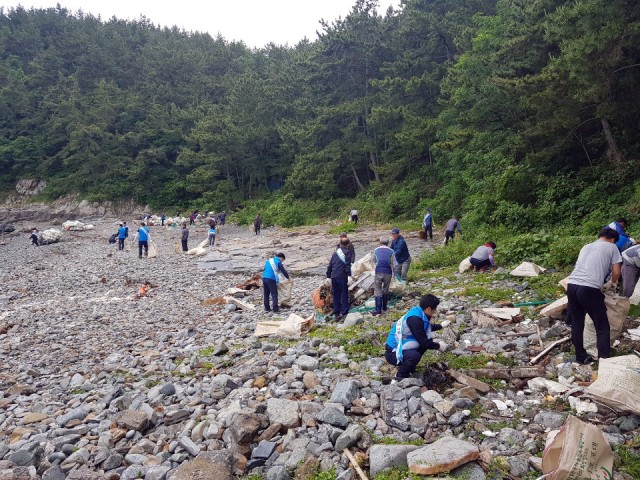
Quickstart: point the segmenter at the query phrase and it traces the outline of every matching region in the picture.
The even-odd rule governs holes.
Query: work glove
[[[439,341],[439,351],[444,352],[447,350],[448,346],[445,342]]]
[[[448,327],[451,323],[452,322],[448,320],[445,320],[439,324],[444,328]]]

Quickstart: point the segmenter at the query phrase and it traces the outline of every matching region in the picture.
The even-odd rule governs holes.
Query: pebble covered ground
[[[337,240],[324,226],[292,230],[266,229],[259,239],[246,227],[221,226],[216,246],[199,259],[173,251],[180,231],[153,226],[151,235],[159,250],[157,258],[138,258],[136,250],[120,251],[106,240],[115,230],[115,219],[95,219],[95,230],[64,233],[62,243],[33,247],[23,230],[32,224],[16,224],[17,232],[1,235],[2,281],[0,300],[0,479],[221,479],[356,478],[356,471],[343,449],[349,448],[371,477],[385,478],[391,468],[401,473],[425,463],[430,447],[464,456],[445,460],[466,464],[451,473],[456,478],[537,478],[547,432],[560,427],[571,412],[600,427],[611,445],[632,445],[640,431],[640,416],[616,412],[575,390],[578,383],[592,381],[593,368],[572,363],[568,345],[556,350],[536,367],[529,366],[530,357],[569,332],[563,321],[540,318],[529,308],[520,322],[496,327],[480,327],[473,321],[472,309],[504,300],[536,299],[535,283],[505,275],[459,274],[455,269],[433,272],[414,282],[385,318],[353,313],[344,325],[323,324],[300,339],[253,337],[257,321],[285,318],[291,310],[305,317],[312,313],[310,294],[323,280],[322,270]],[[453,324],[437,335],[450,346],[446,353],[428,352],[419,370],[426,376],[389,383],[394,371],[382,358],[384,341],[391,324],[428,291],[443,299],[441,316]],[[281,250],[287,254],[294,283],[292,308],[277,315],[264,313],[259,290],[242,299],[258,308],[245,311],[218,302],[227,289],[260,272],[266,256]],[[362,227],[352,237],[360,258],[386,230]],[[478,372],[489,389],[450,377],[442,361],[455,371]],[[205,239],[208,229],[201,225],[191,230],[190,247]],[[407,234],[414,257],[429,245]],[[635,478],[621,467],[613,478]],[[241,268],[226,268],[235,261]],[[501,378],[487,378],[499,371]]]

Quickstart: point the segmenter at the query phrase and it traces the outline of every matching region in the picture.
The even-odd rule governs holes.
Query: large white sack
[[[279,282],[277,287],[278,293],[278,301],[279,305],[286,307],[293,307],[292,298],[292,292],[293,282],[289,280]]]
[[[459,272],[459,273],[463,273],[471,269],[472,267],[470,260],[471,257],[467,257],[460,263],[458,268]]]
[[[56,243],[62,240],[62,231],[52,228],[46,230],[42,232],[41,237],[41,244],[49,244]]]
[[[531,277],[538,276],[546,270],[546,269],[535,264],[530,262],[522,262],[520,265],[510,272],[510,275],[520,277]]]
[[[363,257],[359,260],[353,263],[351,269],[352,277],[356,277],[360,274],[366,271],[372,271],[374,268],[371,262],[372,255],[369,253]]]

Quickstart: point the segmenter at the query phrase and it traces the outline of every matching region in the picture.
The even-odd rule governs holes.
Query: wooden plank
[[[234,297],[228,296],[223,296],[224,300],[228,303],[230,303],[234,304],[238,307],[243,310],[247,310],[252,311],[256,309],[256,306],[240,300]]]
[[[473,388],[483,393],[488,393],[492,388],[487,384],[474,378],[457,371],[453,370],[448,370],[447,373],[453,378],[457,381],[463,384]]]
[[[540,361],[542,359],[552,350],[557,346],[566,342],[570,341],[571,338],[572,337],[568,336],[564,338],[554,342],[551,344],[546,348],[539,354],[530,360],[530,364],[534,365]]]

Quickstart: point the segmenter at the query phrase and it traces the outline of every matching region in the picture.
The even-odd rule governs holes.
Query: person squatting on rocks
[[[407,378],[414,374],[417,366],[426,350],[439,350],[444,352],[448,345],[441,341],[436,343],[433,339],[432,333],[450,325],[450,321],[445,321],[440,324],[434,324],[430,322],[436,313],[440,301],[435,295],[427,294],[420,298],[419,306],[414,306],[394,324],[390,331],[386,341],[385,358],[388,363],[398,367],[396,379]]]
[[[185,222],[182,224],[181,235],[181,239],[182,251],[186,252],[187,250],[188,252],[188,244],[189,230]]]
[[[615,230],[605,226],[601,231],[597,240],[582,247],[575,266],[568,280],[567,294],[568,298],[568,314],[571,321],[571,337],[576,353],[576,361],[583,364],[590,364],[595,360],[584,350],[583,335],[586,313],[591,317],[596,331],[596,344],[599,358],[608,358],[610,354],[610,329],[602,287],[610,272],[611,276],[610,285],[615,291],[621,272],[622,257],[615,244],[619,239],[619,233]]]
[[[278,285],[280,282],[280,271],[286,279],[290,278],[283,264],[285,257],[284,253],[278,253],[275,257],[268,259],[265,263],[263,271],[262,278],[264,293],[264,306],[265,312],[271,312],[271,307],[269,301],[270,296],[273,306],[273,312],[279,312],[278,297]]]
[[[381,237],[379,244],[372,254],[371,261],[375,268],[374,289],[375,305],[375,309],[371,314],[375,316],[380,315],[387,310],[390,283],[392,276],[392,267],[394,259],[394,251],[388,246],[389,242],[387,238]]]
[[[215,246],[216,232],[215,226],[210,226],[209,232],[208,235],[208,240],[209,246]]]
[[[36,246],[40,246],[40,234],[37,228],[33,228],[30,237],[32,244]]]
[[[495,263],[493,255],[496,248],[495,242],[489,241],[483,245],[479,246],[473,253],[470,259],[470,263],[474,268],[475,271],[486,271],[489,267],[493,267]]]
[[[138,246],[139,254],[139,258],[142,258],[143,254],[143,248],[144,250],[144,256],[148,256],[148,251],[149,231],[148,227],[146,227],[144,222],[142,222],[139,227],[137,232]]]
[[[640,245],[635,245],[622,252],[622,260],[621,275],[623,287],[623,295],[626,297],[631,297],[640,277]]]
[[[350,221],[354,222],[356,224],[358,223],[359,217],[358,212],[356,209],[352,209],[350,213]]]
[[[391,231],[392,241],[390,247],[394,250],[396,266],[394,273],[400,276],[402,280],[406,281],[407,275],[411,262],[411,257],[409,253],[407,244],[404,238],[400,233],[398,228],[394,227]]]
[[[125,246],[126,230],[122,222],[119,224],[118,235],[118,250],[124,250]]]
[[[259,213],[258,213],[254,220],[254,227],[255,235],[259,235],[261,230],[262,223],[262,219]]]
[[[445,246],[447,246],[450,239],[453,240],[455,237],[455,231],[457,230],[460,234],[461,238],[463,236],[461,228],[458,220],[455,216],[447,221],[445,229]]]
[[[423,220],[423,226],[425,235],[425,239],[426,241],[428,237],[431,241],[433,238],[432,228],[433,226],[431,210],[427,209],[426,213]]]
[[[634,239],[630,237],[626,230],[628,227],[628,221],[624,218],[620,217],[614,221],[604,227],[605,228],[610,228],[614,230],[618,233],[619,237],[620,238],[616,241],[616,245],[621,253],[636,243]]]
[[[351,253],[348,248],[349,243],[348,239],[343,239],[331,258],[327,268],[326,275],[331,281],[333,300],[333,310],[336,321],[340,321],[342,317],[347,315],[349,310],[348,277],[351,276],[351,266],[352,262]]]
[[[351,259],[352,263],[355,262],[356,258],[355,247],[349,238],[346,232],[342,232],[340,235],[339,239],[339,243],[336,245],[336,249],[340,248],[341,245],[343,240],[347,240],[347,248],[351,254]]]

